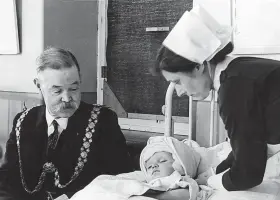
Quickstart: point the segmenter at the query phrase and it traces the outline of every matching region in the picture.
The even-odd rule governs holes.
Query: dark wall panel
[[[161,107],[164,103],[165,95],[168,84],[162,77],[154,77],[149,73],[149,69],[154,63],[157,51],[168,32],[146,32],[146,27],[167,26],[171,29],[186,10],[190,10],[192,6],[192,1],[188,0],[125,0],[109,0],[108,13],[108,40],[107,47],[108,81],[110,86],[127,112],[133,113],[156,114],[161,114]],[[178,98],[174,93],[174,108],[173,115],[182,116],[188,116],[188,97]]]

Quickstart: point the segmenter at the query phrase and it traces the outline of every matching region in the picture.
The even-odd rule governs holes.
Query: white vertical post
[[[236,3],[235,5],[236,1],[235,3],[236,0],[230,0],[231,14],[230,12],[231,27],[233,27],[233,29],[231,37],[231,40],[234,44],[235,36],[235,32],[237,31],[236,28]]]
[[[213,90],[212,89],[211,94],[210,110],[210,141],[209,143],[210,147],[213,146],[213,142],[214,130],[214,125],[215,119],[214,121],[215,107],[215,91]]]
[[[103,87],[104,81],[106,81],[102,76],[102,66],[107,66],[106,60],[106,56],[107,36],[107,16],[108,0],[98,0],[98,22],[97,41],[97,104],[101,104],[102,105],[104,104],[103,99]]]
[[[188,135],[189,141],[192,140],[193,128],[193,99],[191,95],[189,98],[189,131]]]
[[[173,136],[174,129],[172,117],[172,98],[175,87],[175,83],[171,82],[168,87],[165,98],[165,136]]]

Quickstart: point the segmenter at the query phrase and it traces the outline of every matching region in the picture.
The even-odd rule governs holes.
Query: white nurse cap
[[[209,61],[215,56],[217,52],[223,48],[230,42],[232,29],[229,27],[222,26],[204,9],[201,6],[197,5],[190,11],[186,11],[171,31],[163,42],[163,45],[175,53],[191,61],[201,64],[205,61]]]

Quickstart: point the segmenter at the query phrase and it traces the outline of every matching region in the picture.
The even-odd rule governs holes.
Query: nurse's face
[[[178,96],[180,97],[184,95],[192,96],[194,100],[202,100],[206,98],[209,94],[209,93],[212,88],[213,83],[212,78],[211,80],[207,67],[206,69],[204,65],[202,65],[197,67],[191,72],[170,72],[163,70],[162,69],[162,74],[165,78],[168,81],[176,83],[175,88],[176,91]]]

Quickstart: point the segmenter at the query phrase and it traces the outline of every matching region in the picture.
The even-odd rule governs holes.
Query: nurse
[[[245,190],[251,188],[260,184],[263,180],[267,159],[269,154],[273,154],[280,150],[280,62],[278,61],[254,57],[235,57],[229,56],[233,49],[231,41],[231,28],[219,25],[215,19],[201,7],[197,6],[190,11],[187,10],[163,42],[157,56],[156,64],[153,70],[154,73],[163,75],[166,80],[172,82],[176,83],[175,88],[178,96],[188,95],[193,97],[194,100],[203,100],[208,96],[211,90],[217,91],[218,97],[219,112],[228,134],[232,148],[232,152],[228,156],[217,168],[217,175],[213,176],[208,179],[208,184],[217,189],[225,189],[229,191]],[[272,146],[273,152],[270,151]]]

